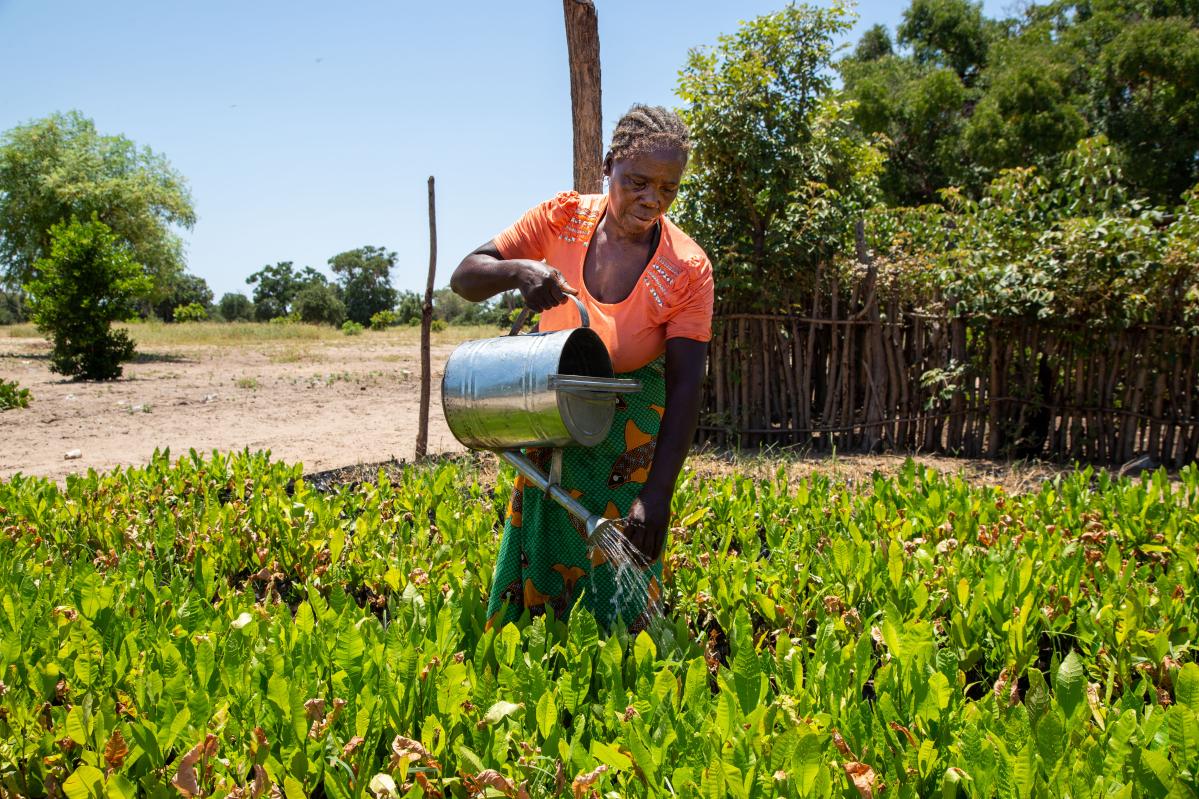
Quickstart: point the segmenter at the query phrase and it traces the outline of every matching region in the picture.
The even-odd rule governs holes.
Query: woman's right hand
[[[579,291],[569,284],[560,271],[542,262],[529,260],[518,261],[517,286],[523,298],[524,304],[535,312],[542,312],[566,302],[566,295],[577,295]]]

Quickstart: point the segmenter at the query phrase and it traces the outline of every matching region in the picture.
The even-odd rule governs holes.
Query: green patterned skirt
[[[634,632],[645,628],[651,616],[651,604],[657,602],[661,592],[662,564],[660,559],[638,574],[646,591],[617,591],[615,570],[600,550],[589,551],[583,524],[541,491],[516,476],[491,587],[488,610],[488,627],[515,621],[526,610],[535,617],[552,607],[556,618],[565,618],[580,595],[599,623],[609,629],[618,617]],[[596,447],[568,447],[563,450],[561,485],[589,510],[607,518],[626,517],[648,476],[665,404],[665,382],[662,358],[644,367],[617,377],[639,379],[643,387],[639,393],[622,396],[618,402],[614,422],[607,438]],[[525,454],[543,473],[548,472],[550,449],[529,449]]]

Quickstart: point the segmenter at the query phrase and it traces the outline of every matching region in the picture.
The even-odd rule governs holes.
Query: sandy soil
[[[140,347],[140,358],[126,365],[124,378],[110,382],[74,382],[49,371],[47,341],[34,338],[0,338],[0,376],[32,390],[33,400],[28,408],[0,412],[0,480],[21,472],[62,481],[67,474],[147,463],[155,448],[170,448],[173,458],[193,448],[200,452],[269,449],[275,459],[303,463],[306,472],[413,457],[419,410],[419,349],[409,344],[367,335],[341,341],[289,341],[258,344]],[[440,371],[454,345],[434,344],[431,357],[435,369],[428,444],[430,453],[462,451],[445,424],[440,408]],[[77,448],[83,457],[67,461],[64,454]]]

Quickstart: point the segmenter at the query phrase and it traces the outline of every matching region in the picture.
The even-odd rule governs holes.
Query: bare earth
[[[413,457],[419,413],[419,348],[411,343],[372,333],[339,341],[286,341],[258,344],[141,346],[139,360],[125,365],[124,378],[109,382],[73,382],[49,371],[48,342],[35,338],[0,338],[0,379],[16,380],[34,396],[28,408],[0,412],[0,480],[21,472],[62,481],[67,474],[147,463],[156,448],[170,448],[173,457],[196,451],[270,450],[274,459],[302,463],[306,472]],[[461,450],[442,417],[439,391],[441,370],[454,344],[435,342],[431,352],[434,371],[428,450],[433,453]],[[67,461],[65,453],[78,448],[83,456]]]
[[[126,364],[124,378],[110,382],[74,382],[49,371],[49,344],[28,327],[0,330],[0,379],[15,380],[33,393],[29,408],[0,412],[0,480],[21,473],[63,481],[68,474],[146,464],[156,448],[169,448],[174,458],[196,451],[270,450],[274,459],[303,464],[305,474],[335,469],[370,480],[378,463],[413,459],[419,411],[419,351],[415,330],[400,330],[346,337],[329,332],[312,339],[256,340],[222,340],[217,324],[194,328],[199,343],[189,340],[185,325],[150,331],[136,361]],[[781,467],[794,479],[817,471],[853,483],[868,483],[875,471],[893,475],[909,456],[902,454],[825,456],[778,449],[763,456],[701,451],[690,458],[687,467],[700,476],[733,473],[768,479]],[[916,460],[946,473],[960,473],[974,483],[1000,485],[1013,492],[1032,490],[1058,469],[1043,464],[1009,464],[917,454]],[[443,366],[454,346],[464,339],[499,334],[491,329],[450,329],[434,336],[432,351],[433,375],[428,450],[431,455],[463,452],[448,430],[441,411],[439,387]],[[78,449],[82,457],[66,460],[65,453]],[[487,455],[480,464],[493,469],[494,459]]]

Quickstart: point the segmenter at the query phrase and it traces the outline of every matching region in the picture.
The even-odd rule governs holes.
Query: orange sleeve
[[[493,240],[503,259],[522,259],[545,260],[548,246],[577,208],[580,196],[575,192],[561,192],[553,198],[537,205],[527,211],[519,220],[495,237]]]
[[[691,276],[688,294],[679,304],[666,323],[666,338],[685,338],[705,342],[711,340],[714,299],[714,280],[710,261],[706,258],[702,258],[697,265],[690,267],[696,270]]]

